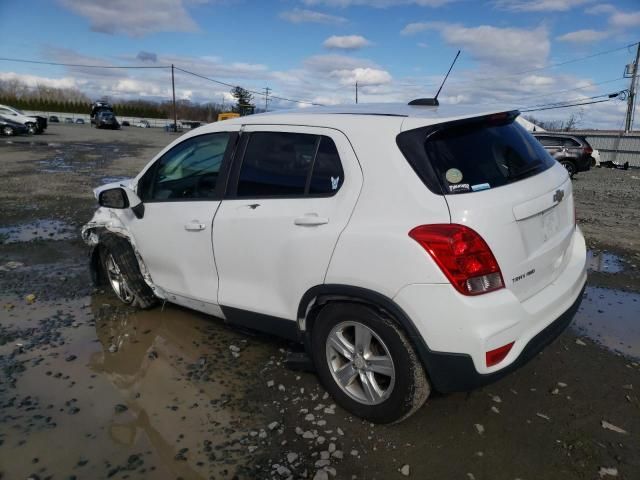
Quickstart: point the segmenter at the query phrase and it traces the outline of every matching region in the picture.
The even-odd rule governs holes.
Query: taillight
[[[435,224],[416,227],[409,232],[409,236],[418,242],[432,257],[455,288],[464,295],[477,295],[490,292],[505,287],[499,266],[489,247],[479,234],[470,228],[459,224]]]
[[[594,152],[593,151],[592,147],[589,146],[584,148],[584,152],[586,155],[590,155]]]
[[[490,367],[499,363],[507,356],[514,344],[514,341],[508,344],[493,350],[486,352],[486,366]]]

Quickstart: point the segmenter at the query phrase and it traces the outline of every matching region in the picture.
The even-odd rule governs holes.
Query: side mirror
[[[117,187],[101,191],[98,196],[98,202],[100,206],[117,209],[122,209],[131,208],[137,218],[142,218],[144,215],[144,205],[135,192],[128,188],[124,187]]]

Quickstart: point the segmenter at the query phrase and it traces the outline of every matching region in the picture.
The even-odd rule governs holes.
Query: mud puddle
[[[0,243],[17,243],[28,242],[36,240],[68,240],[79,237],[79,233],[77,228],[59,220],[49,219],[37,220],[32,222],[0,227]]]
[[[597,251],[589,250],[587,253],[587,267],[589,271],[608,273],[617,273],[622,272],[625,268],[624,262],[620,256],[604,251]]]
[[[573,326],[580,333],[602,345],[610,349],[629,356],[640,358],[640,294],[605,288],[595,287],[587,287],[586,295],[576,316]]]
[[[0,478],[26,478],[30,475],[58,478],[131,478],[170,479],[231,478],[235,473],[250,479],[250,442],[277,434],[265,427],[264,409],[254,386],[263,383],[258,370],[268,361],[274,347],[227,329],[214,319],[175,307],[138,312],[112,305],[109,298],[102,296],[57,302],[38,302],[28,306],[19,298],[3,295],[0,304],[16,304],[16,308],[4,312],[0,327],[0,368],[5,379],[0,386]]]

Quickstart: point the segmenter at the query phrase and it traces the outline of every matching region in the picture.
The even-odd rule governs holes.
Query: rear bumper
[[[571,321],[581,301],[586,279],[586,245],[580,230],[576,229],[568,253],[569,257],[562,273],[549,286],[522,302],[507,288],[485,295],[470,297],[460,295],[448,284],[416,284],[403,287],[393,300],[411,321],[418,333],[418,350],[434,388],[441,392],[464,391],[492,382],[523,365],[561,333]],[[507,356],[497,365],[487,367],[485,353],[512,342],[513,346]]]
[[[489,374],[480,374],[475,368],[471,356],[463,354],[456,354],[436,352],[427,353],[430,372],[430,378],[437,391],[444,393],[464,391],[468,391],[494,382],[523,366],[557,338],[570,324],[582,301],[584,286],[579,295],[569,309],[530,340],[515,360],[505,368]]]

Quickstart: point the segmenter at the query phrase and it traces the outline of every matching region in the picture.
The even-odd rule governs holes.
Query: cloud
[[[200,30],[185,8],[185,0],[112,0],[101,2],[97,2],[82,0],[59,0],[60,4],[75,13],[88,19],[90,23],[90,27],[92,31],[108,34],[122,33],[134,37],[138,37],[157,32],[194,32]]]
[[[338,36],[334,35],[326,39],[323,44],[324,48],[334,49],[351,50],[355,50],[363,48],[371,44],[367,39],[359,35],[354,35]]]
[[[305,9],[294,8],[293,10],[281,12],[279,16],[282,19],[295,24],[304,23],[335,24],[342,24],[347,22],[347,19],[343,17],[327,14],[321,12]]]
[[[599,41],[609,36],[609,33],[605,31],[600,31],[588,29],[585,29],[567,33],[558,37],[557,36],[557,40],[565,42],[580,43],[589,43]]]
[[[611,27],[615,30],[621,31],[630,28],[640,27],[640,10],[636,11],[621,11],[612,5],[610,4],[602,4],[586,9],[586,13],[594,15],[607,14],[609,15],[608,22]]]
[[[596,0],[495,0],[494,5],[500,9],[513,11],[534,12],[544,12],[565,11],[594,2]]]
[[[387,84],[391,82],[392,78],[390,74],[386,70],[371,68],[357,68],[350,70],[334,70],[330,75],[335,78],[337,78],[342,85],[354,85],[357,81],[360,86],[369,86]]]
[[[414,5],[428,7],[439,7],[446,4],[455,2],[461,0],[303,0],[306,5],[325,5],[331,7],[339,7],[344,8],[354,6],[365,6],[377,8],[383,8],[407,5]]]
[[[333,54],[315,55],[307,58],[293,68],[274,71],[269,65],[251,63],[235,57],[231,62],[220,56],[167,55],[157,52],[158,65],[174,64],[202,75],[257,91],[268,85],[275,96],[307,100],[326,105],[355,102],[354,83],[358,81],[360,102],[406,102],[412,99],[433,95],[441,82],[444,72],[418,73],[396,78],[391,71],[369,59],[350,55]],[[490,110],[496,108],[522,108],[579,98],[585,98],[598,93],[626,88],[627,79],[601,87],[593,84],[598,81],[586,73],[577,76],[554,70],[524,74],[513,73],[536,66],[530,62],[525,66],[502,57],[486,59],[473,52],[476,62],[460,62],[447,82],[439,98],[443,106],[457,104]],[[65,68],[59,78],[30,76],[7,73],[0,74],[0,79],[24,79],[31,87],[39,84],[78,88],[92,98],[108,97],[115,101],[122,99],[141,99],[165,101],[171,99],[171,81],[167,69],[102,70],[104,69]],[[199,102],[229,102],[229,87],[176,71],[176,94],[178,98]],[[618,128],[624,115],[624,103],[617,101],[585,106],[583,126],[593,128]],[[43,51],[43,57],[73,63],[99,64],[100,60],[66,49],[49,48]],[[504,34],[504,28],[490,34],[451,24],[430,24],[444,37],[446,29],[456,27],[455,33],[463,36],[464,44],[482,33],[486,36]],[[542,119],[566,119],[576,108],[535,112],[531,114]],[[110,64],[139,65],[138,50],[108,60]],[[300,107],[304,104],[272,98],[271,108],[287,108]],[[542,63],[549,59],[544,51],[529,53],[525,61],[537,55]],[[262,106],[265,98],[255,95],[255,103]],[[495,48],[489,41],[484,48]],[[505,42],[513,41],[507,34]]]
[[[476,60],[497,67],[539,66],[543,65],[547,58],[550,50],[550,43],[547,30],[542,26],[532,30],[516,28],[503,28],[486,25],[474,27],[466,27],[462,25],[440,22],[411,23],[403,29],[404,34],[409,34],[427,30],[438,30],[445,42],[454,47],[459,48]]]
[[[141,51],[137,54],[136,58],[141,61],[144,62],[149,62],[156,63],[157,61],[157,54],[150,52],[145,51]]]
[[[401,35],[411,35],[416,34],[429,29],[433,27],[434,23],[432,22],[414,22],[406,25],[401,31]]]
[[[18,81],[32,88],[39,86],[43,86],[53,88],[79,88],[82,83],[77,81],[75,78],[71,77],[53,78],[43,77],[27,74],[21,74],[13,72],[0,72],[0,81]]]
[[[632,12],[624,12],[616,11],[609,17],[609,22],[612,26],[624,29],[629,28],[640,27],[640,11]]]

